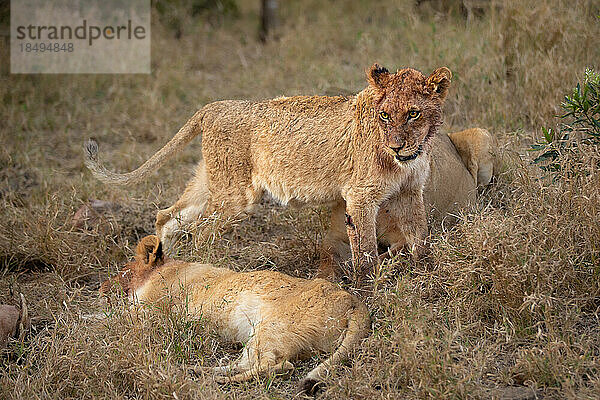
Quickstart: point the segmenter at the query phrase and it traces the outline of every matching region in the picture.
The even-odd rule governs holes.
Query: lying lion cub
[[[299,384],[299,391],[311,392],[327,372],[328,368],[346,358],[349,352],[359,341],[367,336],[370,328],[370,320],[367,308],[355,297],[322,279],[308,280],[293,277],[270,270],[239,273],[226,268],[219,268],[206,264],[184,262],[166,259],[162,252],[162,246],[157,236],[146,236],[137,246],[135,260],[131,262],[115,277],[103,283],[99,291],[104,294],[118,284],[132,301],[147,303],[168,299],[176,302],[185,299],[188,312],[211,321],[225,339],[246,344],[239,360],[226,367],[217,367],[211,370],[217,375],[216,382],[239,382],[249,380],[257,376],[285,372],[294,369],[290,361],[307,358],[317,352],[333,352],[330,357],[310,372]]]

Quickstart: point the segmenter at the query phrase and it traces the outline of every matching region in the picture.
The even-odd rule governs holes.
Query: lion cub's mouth
[[[411,154],[406,156],[398,155],[395,156],[396,160],[401,162],[405,162],[410,161],[415,159],[421,154],[423,150],[422,145],[419,145],[419,146],[415,152]]]

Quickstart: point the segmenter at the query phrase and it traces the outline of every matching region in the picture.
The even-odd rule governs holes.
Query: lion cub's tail
[[[321,363],[315,368],[303,379],[298,384],[298,393],[314,394],[318,389],[320,382],[326,375],[329,368],[347,359],[350,352],[360,341],[368,335],[370,328],[370,318],[368,308],[357,298],[353,296],[353,307],[348,321],[348,325],[342,341],[340,345],[328,359]]]
[[[180,150],[196,136],[201,132],[201,124],[204,114],[203,110],[199,110],[178,132],[171,140],[142,165],[132,172],[120,174],[107,170],[100,162],[98,155],[98,144],[92,140],[87,140],[84,144],[84,162],[86,166],[96,178],[107,184],[128,185],[140,181],[159,168],[173,155]]]

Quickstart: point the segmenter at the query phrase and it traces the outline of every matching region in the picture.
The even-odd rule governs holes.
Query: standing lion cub
[[[475,204],[478,187],[482,188],[489,184],[493,176],[499,173],[501,162],[497,141],[494,135],[482,128],[473,128],[449,134],[439,133],[433,140],[430,156],[430,175],[425,185],[423,196],[427,214],[434,225],[450,224],[456,221],[455,215]],[[347,232],[345,224],[344,206],[342,202],[332,206],[331,224],[323,241],[321,252],[321,260],[317,276],[334,281],[338,279],[342,270],[341,266],[351,257]],[[391,197],[381,204],[377,217],[377,232],[378,244],[385,249],[379,259],[392,255],[398,250],[409,248],[416,243],[407,243],[403,225],[398,226],[396,222],[405,220],[404,215],[414,212],[414,208],[407,204],[403,204],[403,195]]]
[[[163,255],[161,243],[156,236],[147,236],[137,245],[135,261],[131,262],[115,277],[103,283],[99,291],[104,294],[118,284],[133,302],[154,303],[164,300],[179,303],[185,302],[187,311],[212,323],[223,337],[229,340],[246,344],[239,360],[228,366],[212,368],[218,382],[239,382],[249,380],[257,376],[290,371],[294,368],[290,361],[308,358],[315,353],[324,352],[332,353],[330,357],[311,371],[300,383],[299,392],[313,392],[330,367],[346,358],[353,347],[369,334],[370,320],[367,307],[355,297],[322,279],[308,280],[293,277],[270,270],[239,273],[226,268],[219,268],[206,264],[184,262],[166,259]]]
[[[424,185],[429,173],[429,152],[432,140],[442,122],[442,108],[451,80],[451,72],[447,67],[438,68],[429,77],[409,67],[392,73],[376,64],[367,71],[368,86],[354,97],[295,96],[257,102],[243,101],[222,101],[208,104],[196,113],[166,145],[135,171],[124,174],[111,173],[99,164],[97,143],[91,141],[86,144],[86,166],[102,181],[113,184],[129,184],[146,177],[198,134],[202,134],[202,151],[204,162],[180,199],[171,207],[158,213],[156,221],[157,233],[162,240],[168,239],[181,225],[215,212],[232,215],[248,211],[261,199],[265,191],[284,204],[326,204],[344,201],[351,241],[352,256],[359,286],[377,263],[376,219],[379,207],[384,201],[394,195],[399,203],[412,209],[396,224],[406,237],[402,241],[411,244],[423,239],[426,231],[426,221],[422,195]]]

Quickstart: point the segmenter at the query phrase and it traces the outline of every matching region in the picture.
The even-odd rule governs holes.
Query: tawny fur
[[[291,361],[305,359],[317,353],[332,353],[330,357],[310,372],[300,384],[301,391],[308,391],[324,378],[331,367],[346,358],[353,347],[369,334],[370,323],[369,314],[364,304],[355,297],[322,279],[308,280],[293,277],[270,270],[239,273],[226,268],[217,268],[207,264],[190,263],[166,259],[162,253],[162,246],[156,236],[147,236],[138,244],[135,261],[130,263],[115,277],[103,283],[100,292],[106,293],[116,286],[121,287],[131,300],[140,303],[154,303],[168,300],[173,306],[184,302],[188,313],[205,319],[215,327],[223,338],[231,341],[245,343],[243,353],[239,360],[228,366],[211,369],[219,382],[238,382],[252,379],[258,376],[284,372],[294,369]]]
[[[449,134],[439,134],[434,138],[430,158],[430,176],[426,183],[423,196],[426,212],[436,224],[447,224],[455,221],[454,214],[475,203],[477,191],[477,181],[481,187],[489,184],[492,174],[497,174],[499,166],[499,158],[497,154],[497,143],[495,137],[485,129],[474,128]],[[386,250],[380,257],[391,255],[402,249],[413,249],[419,243],[412,241],[415,237],[414,227],[402,223],[410,219],[405,214],[415,212],[415,205],[411,204],[411,198],[395,195],[381,205],[377,218],[377,232],[378,244]],[[332,206],[331,225],[324,239],[321,249],[321,261],[317,276],[331,280],[337,280],[341,271],[339,266],[351,257],[345,217],[345,209],[342,201]]]
[[[404,215],[403,225],[411,227],[412,242],[420,240],[427,228],[421,191],[429,173],[428,152],[438,127],[442,122],[442,107],[451,79],[451,73],[446,67],[438,68],[428,77],[410,67],[391,73],[375,64],[367,73],[369,86],[355,96],[346,97],[296,96],[257,102],[243,101],[221,101],[206,105],[189,120],[173,139],[138,169],[126,174],[115,174],[100,166],[95,142],[86,143],[86,164],[99,179],[112,184],[126,184],[138,181],[160,166],[171,155],[201,132],[204,162],[180,199],[171,207],[158,213],[156,223],[157,233],[161,239],[168,240],[182,225],[215,212],[232,215],[250,211],[266,191],[284,204],[320,204],[345,202],[345,210],[356,224],[357,240],[352,249],[360,284],[377,263],[376,218],[380,203],[400,192],[404,203],[410,203],[416,211]]]
[[[478,128],[474,128],[449,134],[449,136],[461,157],[463,162],[473,177],[477,187],[482,187],[488,185],[494,175],[498,175],[501,162],[501,158],[498,153],[498,145],[496,137],[484,129]]]

